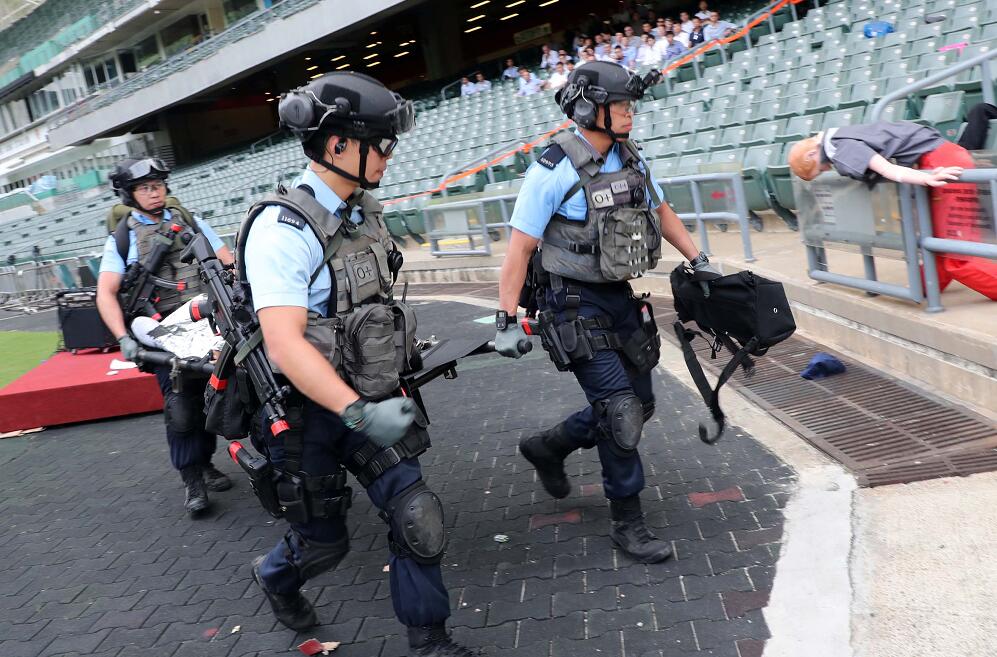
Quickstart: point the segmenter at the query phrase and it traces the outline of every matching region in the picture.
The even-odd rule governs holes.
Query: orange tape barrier
[[[385,201],[384,206],[392,205],[415,198],[432,195],[437,192],[441,192],[450,184],[474,175],[511,157],[520,152],[527,153],[534,147],[548,139],[558,132],[570,126],[573,121],[567,120],[561,124],[531,141],[511,151],[499,155],[492,160],[459,173],[446,179],[442,183],[431,189],[411,195]],[[768,19],[772,15],[790,4],[800,4],[806,0],[778,0],[738,31],[722,39],[717,39],[705,44],[672,62],[662,70],[663,75],[692,61],[698,56],[720,45],[726,45],[744,37],[755,27]]]

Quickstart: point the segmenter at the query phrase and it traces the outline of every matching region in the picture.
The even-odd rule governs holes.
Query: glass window
[[[92,70],[90,66],[84,66],[84,77],[87,89],[92,89],[96,84],[95,77]]]
[[[94,65],[94,71],[98,84],[104,84],[107,80],[105,69],[102,62]]]
[[[229,25],[250,14],[258,9],[257,0],[224,0],[223,5],[226,18],[226,24]]]
[[[200,41],[201,33],[198,19],[196,15],[191,15],[183,18],[165,28],[160,34],[166,55],[170,57],[185,50]]]
[[[113,81],[117,81],[118,77],[117,69],[117,65],[114,57],[106,59],[104,63],[108,80]]]
[[[142,70],[159,62],[161,58],[155,34],[136,44],[134,50],[135,60],[137,69]]]

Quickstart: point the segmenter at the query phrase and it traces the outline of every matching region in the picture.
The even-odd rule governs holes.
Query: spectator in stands
[[[656,40],[653,34],[643,36],[643,42],[639,50],[638,56],[636,61],[639,66],[644,67],[655,67],[659,65],[661,61],[661,52],[656,46]]]
[[[492,82],[485,78],[483,73],[479,71],[476,74],[476,85],[478,92],[483,92],[492,90]]]
[[[666,61],[679,56],[686,51],[685,47],[675,39],[674,32],[670,31],[665,34],[666,45],[664,49],[664,60]]]
[[[519,76],[518,89],[515,96],[530,96],[540,92],[543,87],[543,83],[537,78],[533,76],[528,69],[524,67],[519,67],[518,72]]]
[[[575,63],[571,61],[569,61],[565,66],[565,71],[567,75],[571,75],[569,74],[574,71],[576,67]]]
[[[131,322],[141,315],[166,317],[205,290],[196,264],[184,265],[179,258],[183,249],[181,240],[166,239],[166,244],[173,243],[164,260],[153,269],[149,259],[154,244],[170,234],[170,225],[175,224],[203,234],[222,264],[233,264],[234,256],[208,224],[182,207],[176,199],[169,196],[167,181],[170,171],[160,159],[123,159],[110,176],[112,188],[119,196],[119,203],[110,211],[117,221],[105,244],[99,268],[96,303],[101,318],[120,344],[123,358],[135,361],[140,347],[131,329]],[[167,364],[152,368],[163,394],[165,429],[172,465],[179,472],[185,488],[185,509],[191,518],[199,518],[209,507],[208,491],[223,491],[231,487],[231,480],[212,465],[212,456],[216,448],[216,436],[205,429],[204,403],[205,379],[180,375],[175,381]],[[125,273],[137,265],[145,267],[155,276],[186,285],[178,289],[157,288],[158,298],[150,302],[154,308],[123,308],[121,298],[131,293]]]
[[[716,11],[711,11],[709,21],[703,28],[704,37],[707,42],[723,38],[733,33],[737,26],[727,21],[720,20],[720,14]]]
[[[701,19],[697,16],[693,18],[693,28],[689,35],[690,48],[700,45],[706,41]]]
[[[611,44],[604,42],[596,46],[595,51],[595,56],[597,61],[613,61],[613,54]]]
[[[592,62],[597,60],[594,49],[592,48],[588,48],[583,51],[581,59],[582,59],[581,63]]]
[[[501,76],[503,80],[515,80],[519,75],[517,67],[516,67],[513,58],[506,59],[506,67]]]
[[[590,37],[584,37],[581,42],[576,51],[579,59],[581,59],[586,48],[594,48],[594,40]]]
[[[663,37],[665,30],[665,18],[657,18],[655,26],[652,32],[656,39]]]
[[[546,83],[546,88],[550,90],[557,90],[564,86],[567,82],[567,74],[564,63],[558,62],[555,66],[554,72],[551,74]]]
[[[617,46],[612,50],[611,61],[621,65],[626,66],[625,61],[625,57],[622,46]]]
[[[469,96],[474,94],[478,92],[478,88],[475,83],[471,82],[470,78],[465,76],[461,78],[461,96]]]
[[[634,38],[623,37],[620,45],[623,49],[624,53],[624,62],[626,67],[633,67],[638,57],[638,53],[641,42]]]
[[[684,11],[679,13],[680,26],[681,30],[687,34],[691,32],[693,28],[693,23],[688,12]]]
[[[558,51],[558,61],[561,63],[566,65],[569,61],[573,61],[573,58],[568,54],[566,50],[562,49]]]
[[[635,33],[634,28],[630,25],[626,25],[624,28],[624,35],[628,37],[629,38],[636,36]]]
[[[679,28],[679,24],[676,23],[672,31],[676,42],[682,45],[684,49],[688,50],[690,46],[689,34],[683,30]]]
[[[648,22],[644,22],[641,26],[642,31],[640,36],[643,37],[644,35],[653,34],[653,28],[652,24]]]
[[[705,0],[701,0],[699,3],[699,11],[694,15],[703,21],[707,21],[710,17],[711,12],[709,9],[708,2]]]
[[[981,150],[985,147],[989,130],[989,121],[997,118],[997,106],[992,105],[984,102],[980,102],[971,107],[966,113],[967,126],[957,143],[962,147],[968,150]]]
[[[540,69],[546,69],[553,70],[558,60],[558,54],[556,50],[552,50],[548,44],[544,44],[542,47],[542,53],[540,65]]]

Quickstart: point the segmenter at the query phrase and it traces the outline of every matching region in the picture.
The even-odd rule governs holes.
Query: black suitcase
[[[65,349],[73,351],[95,348],[104,349],[117,345],[117,341],[104,324],[98,313],[95,300],[96,296],[95,289],[85,288],[79,290],[58,292],[56,298],[58,319]]]

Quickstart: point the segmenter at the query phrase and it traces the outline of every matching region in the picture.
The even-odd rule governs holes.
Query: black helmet
[[[282,94],[277,110],[281,127],[288,129],[300,139],[309,158],[367,189],[375,188],[378,184],[365,180],[366,157],[372,147],[385,157],[390,155],[397,143],[397,137],[414,126],[415,112],[412,102],[389,90],[378,80],[362,74],[344,71],[327,74],[304,86]],[[325,160],[325,144],[331,135],[355,139],[361,143],[361,158],[359,175],[348,173]]]
[[[143,182],[151,180],[167,181],[170,171],[169,167],[161,160],[157,158],[148,158],[138,159],[130,158],[119,162],[109,176],[112,190],[116,192],[123,203],[132,207],[137,207],[136,202],[132,194],[134,187]]]
[[[609,111],[605,112],[605,127],[596,126],[597,110],[599,106],[607,106],[613,102],[623,100],[640,100],[648,87],[656,83],[661,77],[660,71],[653,70],[642,78],[617,63],[596,61],[583,64],[572,71],[565,86],[555,94],[555,100],[566,116],[584,129],[603,131],[615,139],[628,138],[629,134],[613,133]]]

